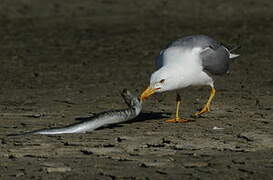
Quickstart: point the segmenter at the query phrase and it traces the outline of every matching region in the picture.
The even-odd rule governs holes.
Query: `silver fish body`
[[[63,134],[68,133],[83,133],[92,131],[101,127],[104,127],[113,124],[115,124],[128,121],[133,119],[138,116],[142,109],[142,104],[141,99],[140,101],[138,97],[132,95],[126,88],[121,94],[125,102],[128,106],[128,108],[126,109],[117,110],[105,112],[93,117],[86,121],[66,126],[66,127],[55,128],[49,129],[43,129],[24,133],[20,134],[15,134],[18,135],[41,134],[48,135]]]

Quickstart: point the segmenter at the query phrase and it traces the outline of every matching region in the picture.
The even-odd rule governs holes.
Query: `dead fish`
[[[77,123],[63,127],[58,128],[44,129],[27,132],[19,134],[11,134],[8,136],[17,136],[35,134],[54,135],[58,134],[73,133],[81,133],[90,132],[95,130],[101,127],[104,127],[109,125],[116,124],[128,121],[133,119],[139,115],[142,109],[142,101],[137,97],[133,95],[126,89],[124,89],[121,94],[125,103],[129,106],[128,107],[127,109],[114,110],[101,113],[94,117],[90,118],[91,119],[83,122]]]

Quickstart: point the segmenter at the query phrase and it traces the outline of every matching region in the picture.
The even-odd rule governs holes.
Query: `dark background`
[[[81,179],[85,178],[112,179],[270,179],[273,175],[272,90],[273,85],[272,58],[273,2],[269,0],[256,1],[252,0],[232,1],[184,1],[137,0],[133,1],[115,0],[59,0],[55,1],[45,0],[0,0],[0,122],[0,179]],[[55,136],[6,137],[7,134],[28,131],[41,128],[67,125],[74,122],[76,117],[84,117],[103,111],[125,107],[119,95],[120,89],[127,88],[138,95],[148,84],[150,75],[154,70],[154,60],[162,48],[172,40],[191,34],[206,34],[226,44],[243,46],[239,52],[241,56],[231,66],[230,74],[217,78],[215,83],[217,94],[212,106],[213,111],[196,120],[190,116],[204,104],[209,93],[209,87],[192,87],[181,90],[182,100],[181,115],[192,122],[184,124],[168,124],[163,121],[175,110],[175,94],[171,92],[155,95],[144,104],[143,113],[136,122],[125,124],[112,128],[105,128],[92,133]],[[225,128],[221,130],[213,130],[213,127]]]

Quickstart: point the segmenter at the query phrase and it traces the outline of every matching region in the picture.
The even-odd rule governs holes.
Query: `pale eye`
[[[165,82],[165,79],[162,79],[158,82],[163,83]]]

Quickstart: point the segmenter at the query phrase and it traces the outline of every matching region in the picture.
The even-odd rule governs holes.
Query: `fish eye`
[[[163,83],[165,82],[165,79],[162,79],[158,82]]]

